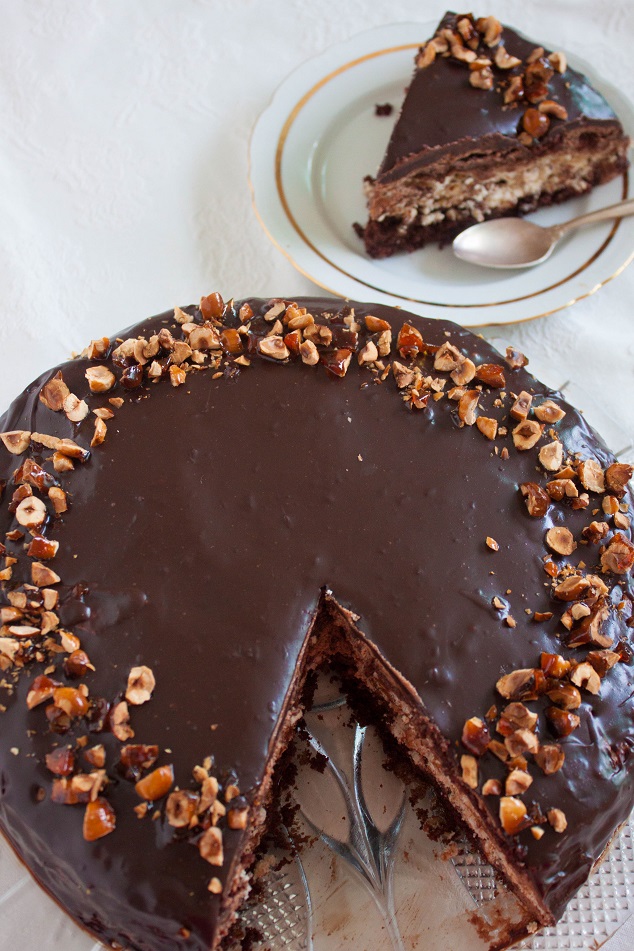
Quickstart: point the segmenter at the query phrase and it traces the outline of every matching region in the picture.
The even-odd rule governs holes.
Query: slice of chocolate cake
[[[615,177],[627,168],[629,139],[609,105],[581,74],[568,66],[564,52],[550,52],[500,23],[494,18],[446,13],[435,34],[418,52],[414,74],[376,179],[366,179],[369,219],[363,232],[367,253],[377,258],[422,247],[426,243],[449,239],[469,224],[504,215],[525,214],[540,207],[567,200]]]
[[[215,293],[194,306],[153,317],[111,339],[94,339],[81,356],[46,373],[19,395],[0,423],[0,828],[39,881],[73,917],[101,940],[138,951],[205,951],[227,947],[236,912],[249,889],[249,867],[278,795],[275,769],[302,713],[303,689],[309,670],[334,657],[381,711],[383,723],[418,768],[431,778],[523,904],[528,930],[553,923],[593,868],[634,803],[631,639],[633,613],[630,466],[616,462],[576,410],[526,372],[521,354],[510,352],[506,362],[488,343],[451,323],[415,317],[397,309],[326,299],[224,301]]]

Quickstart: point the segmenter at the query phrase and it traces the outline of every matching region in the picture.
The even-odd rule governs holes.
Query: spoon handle
[[[634,214],[634,197],[605,208],[579,216],[561,224],[552,226],[549,230],[555,239],[557,239],[570,230],[589,224],[611,219],[620,218]]]

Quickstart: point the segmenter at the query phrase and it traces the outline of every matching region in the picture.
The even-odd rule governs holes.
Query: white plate
[[[374,28],[333,47],[299,67],[282,84],[255,126],[250,145],[250,180],[255,210],[267,234],[302,273],[335,295],[398,305],[419,314],[455,319],[466,326],[512,323],[546,315],[583,299],[621,272],[634,256],[634,218],[585,228],[568,237],[544,265],[523,271],[502,272],[479,268],[456,259],[449,248],[431,247],[379,261],[368,258],[351,224],[367,220],[362,185],[363,176],[376,173],[412,72],[414,51],[435,30],[436,23],[405,24]],[[538,211],[529,218],[546,226],[621,200],[631,194],[626,175],[564,205]],[[584,72],[611,104],[630,133],[634,133],[634,108],[616,89],[594,74],[590,65],[571,55],[571,66]],[[387,102],[395,106],[391,117],[376,117],[374,104]]]

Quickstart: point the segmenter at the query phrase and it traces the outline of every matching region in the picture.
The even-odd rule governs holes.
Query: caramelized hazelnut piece
[[[564,683],[554,687],[548,691],[548,698],[555,704],[565,710],[576,710],[581,704],[582,700],[580,692],[576,687],[569,683]]]
[[[557,707],[547,707],[545,714],[553,730],[558,736],[563,737],[570,735],[580,724],[580,720],[579,716],[569,711],[563,710]]]
[[[212,826],[203,833],[198,843],[199,853],[208,863],[218,867],[222,866],[224,859],[222,834],[221,830],[214,826]]]
[[[114,831],[116,824],[116,818],[114,810],[108,801],[104,797],[99,797],[87,804],[84,816],[83,829],[83,836],[86,841],[94,841],[107,835]]]
[[[525,132],[533,138],[538,139],[544,137],[550,126],[550,121],[547,115],[535,108],[529,107],[524,113],[522,120],[522,127]]]
[[[476,420],[476,425],[480,432],[490,440],[494,440],[496,436],[498,427],[498,423],[496,419],[479,416]]]
[[[550,505],[550,498],[543,488],[536,483],[532,482],[526,482],[519,485],[521,493],[524,497],[529,515],[536,518],[544,517],[548,512]]]
[[[168,793],[174,781],[173,769],[172,765],[168,765],[159,767],[137,782],[135,788],[138,795],[143,799],[150,801],[154,801],[160,799]]]
[[[605,479],[603,470],[597,461],[593,459],[588,459],[579,463],[577,467],[577,472],[580,480],[584,488],[595,493],[603,493],[605,490]]]
[[[507,776],[505,784],[505,795],[512,796],[522,795],[529,788],[533,781],[532,776],[526,771],[518,769],[513,769]]]
[[[519,421],[525,420],[529,415],[533,398],[531,394],[525,391],[521,391],[510,410],[510,415],[515,419]]]
[[[199,304],[199,308],[202,315],[205,320],[216,320],[222,318],[224,311],[224,302],[222,297],[217,291],[205,297],[202,297]]]
[[[138,781],[142,771],[152,766],[157,760],[159,753],[159,749],[157,745],[136,744],[128,744],[122,748],[120,756],[120,768],[125,778],[130,781]]]
[[[397,339],[397,347],[402,357],[414,357],[424,350],[424,345],[422,336],[416,328],[406,322],[399,331]]]
[[[496,364],[481,364],[476,369],[476,378],[491,388],[503,388],[506,384],[505,376],[503,366]]]
[[[514,797],[504,796],[500,800],[499,815],[501,824],[505,832],[510,835],[515,835],[530,824],[530,820],[527,815],[527,810],[525,804],[520,800]]]
[[[608,491],[612,493],[618,498],[622,498],[624,494],[626,486],[632,477],[634,470],[631,465],[623,463],[613,463],[605,470],[605,482]]]
[[[488,729],[481,719],[477,717],[472,717],[465,722],[462,733],[462,743],[468,751],[476,756],[482,756],[486,751],[491,738]]]
[[[45,675],[39,675],[34,680],[27,694],[26,702],[29,710],[52,698],[55,690],[60,684]]]
[[[46,765],[48,770],[55,775],[60,776],[68,776],[73,772],[75,764],[75,757],[74,753],[70,747],[60,747],[46,755]]]
[[[83,677],[90,671],[94,671],[95,669],[85,651],[78,649],[71,652],[64,662],[64,671],[67,677],[74,679],[78,679]]]
[[[553,400],[547,400],[534,408],[535,416],[542,422],[551,424],[560,421],[566,414]]]
[[[72,719],[84,716],[87,714],[89,707],[89,702],[82,692],[74,688],[61,686],[55,689],[53,695],[53,701],[56,707],[62,710]]]

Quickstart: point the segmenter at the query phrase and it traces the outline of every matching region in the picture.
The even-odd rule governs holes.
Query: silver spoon
[[[495,268],[524,268],[540,264],[548,258],[561,237],[569,231],[588,224],[634,214],[634,199],[629,199],[614,205],[577,217],[566,222],[548,227],[543,227],[518,217],[505,217],[486,221],[467,228],[454,239],[452,247],[456,256],[473,264]]]

